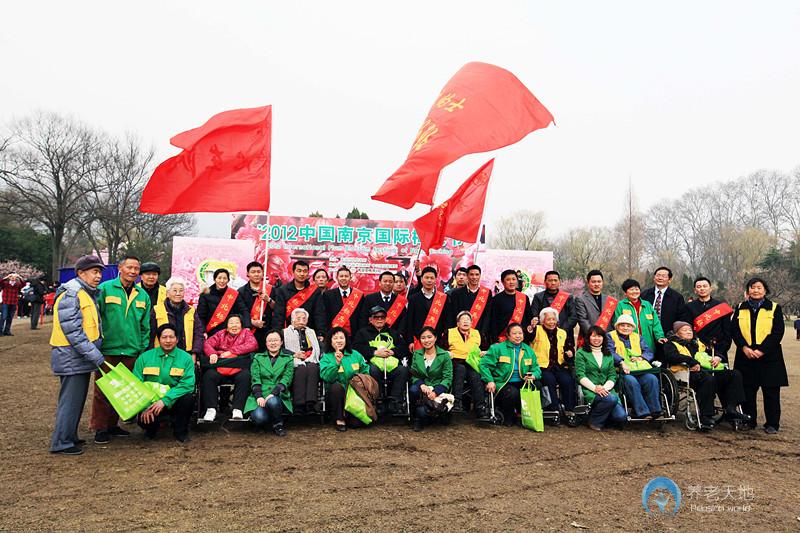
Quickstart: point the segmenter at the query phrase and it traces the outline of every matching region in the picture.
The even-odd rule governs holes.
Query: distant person
[[[29,300],[31,304],[31,330],[35,330],[38,329],[38,325],[41,317],[47,291],[47,287],[44,281],[44,277],[42,276],[33,280],[31,284],[31,292],[29,296]]]
[[[18,303],[20,299],[20,295],[23,285],[21,278],[16,272],[12,272],[4,277],[0,282],[0,289],[2,292],[2,316],[0,322],[0,327],[2,327],[2,335],[7,336],[12,336],[11,327]]]
[[[800,340],[800,318],[799,318],[794,321],[794,327],[796,331],[796,340]]]
[[[53,373],[61,379],[55,423],[49,451],[66,455],[79,455],[83,453],[81,446],[86,440],[78,438],[78,427],[89,388],[92,372],[106,361],[99,348],[102,343],[99,312],[97,304],[98,286],[102,278],[103,262],[96,256],[87,255],[79,258],[75,265],[76,277],[60,287],[55,300],[53,330],[50,338],[51,352],[51,365]]]

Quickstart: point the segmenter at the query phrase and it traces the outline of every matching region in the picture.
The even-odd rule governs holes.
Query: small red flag
[[[427,214],[414,221],[414,226],[416,230],[423,250],[428,254],[431,248],[437,248],[441,246],[446,237],[473,243],[477,237],[482,220],[489,180],[492,172],[494,159],[491,159],[470,176],[450,198]]]
[[[549,125],[554,120],[551,114],[522,83],[509,71],[487,63],[471,62],[462,67],[444,87],[418,132],[406,161],[382,186],[372,198],[408,209],[416,203],[432,205],[440,171],[447,165],[467,154],[489,151],[517,142],[531,132]]]
[[[163,214],[196,212],[268,211],[270,203],[271,121],[271,106],[232,110],[216,114],[202,126],[176,135],[170,141],[174,146],[184,149],[181,153],[162,162],[155,170],[143,192],[139,210],[148,213]]]

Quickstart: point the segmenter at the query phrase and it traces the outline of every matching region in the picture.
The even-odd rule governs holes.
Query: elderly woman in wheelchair
[[[741,373],[737,370],[729,370],[722,356],[709,354],[705,345],[695,337],[691,324],[677,320],[673,325],[673,330],[669,337],[669,342],[664,345],[663,363],[668,366],[675,376],[678,382],[685,381],[685,375],[688,369],[688,383],[693,395],[687,406],[687,427],[708,431],[715,426],[715,416],[714,397],[718,394],[724,406],[724,417],[738,428],[740,422],[745,422],[750,418],[740,412],[739,406],[745,399]]]

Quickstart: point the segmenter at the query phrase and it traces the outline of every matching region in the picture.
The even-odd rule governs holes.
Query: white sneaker
[[[237,420],[243,420],[243,414],[241,410],[237,409],[233,409],[232,412],[232,419]]]
[[[214,422],[214,421],[216,417],[216,409],[210,408],[208,408],[204,416],[203,415],[203,420],[206,422]]]

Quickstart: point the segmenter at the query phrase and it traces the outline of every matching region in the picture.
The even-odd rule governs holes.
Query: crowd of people
[[[0,300],[2,304],[0,311],[0,335],[5,336],[12,336],[11,327],[14,317],[30,318],[30,330],[36,330],[43,321],[44,315],[52,310],[57,285],[46,285],[44,276],[37,276],[25,281],[17,272],[11,272],[0,280]]]
[[[726,418],[752,430],[758,421],[756,394],[762,389],[766,434],[776,434],[780,427],[780,388],[788,385],[781,344],[785,326],[780,306],[770,300],[768,282],[755,276],[745,284],[746,299],[734,308],[713,298],[708,278],[695,279],[695,298],[688,302],[671,286],[672,272],[664,266],[654,271],[654,286],[642,291],[638,281],[630,279],[622,283],[623,299],[604,293],[604,276],[598,269],[587,273],[587,293],[576,297],[562,290],[559,272],[546,272],[544,290],[530,297],[520,291],[518,272],[509,269],[501,273],[502,290],[496,293],[481,285],[481,267],[473,265],[454,273],[455,287],[445,294],[437,285],[438,271],[427,266],[409,280],[403,273],[381,272],[378,291],[367,295],[351,285],[352,274],[347,266],[338,267],[333,284],[326,270],[310,272],[308,263],[299,259],[291,265],[293,279],[277,288],[265,282],[263,265],[255,261],[247,265],[248,282],[237,290],[229,286],[230,272],[220,268],[213,273],[213,284],[200,295],[196,308],[185,302],[186,280],[174,276],[161,285],[159,266],[128,255],[119,261],[119,277],[100,284],[103,262],[95,256],[82,256],[75,265],[76,277],[57,289],[52,337],[52,369],[61,381],[51,452],[78,455],[84,450],[77,429],[92,377],[104,363],[126,365],[138,379],[160,386],[161,397],[135,417],[149,440],[168,422],[177,441],[186,442],[194,410],[200,423],[211,423],[227,415],[286,436],[285,417],[325,414],[338,432],[365,424],[347,408],[351,389],[367,390],[367,411],[376,415],[409,415],[417,432],[432,423],[448,424],[453,413],[471,411],[476,419],[490,420],[498,410],[507,426],[521,423],[521,390],[528,384],[540,390],[543,409],[573,427],[581,422],[574,409],[580,398],[588,407],[587,427],[598,431],[631,419],[660,420],[664,414],[659,375],[671,367],[689,370],[689,385],[696,393],[702,431],[713,429],[716,396]],[[95,384],[90,422],[96,444],[130,436],[107,399]],[[233,386],[223,414],[220,404],[220,385]]]

